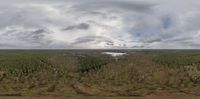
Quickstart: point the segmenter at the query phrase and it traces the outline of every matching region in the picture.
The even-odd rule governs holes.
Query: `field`
[[[200,51],[196,50],[125,50],[110,50],[108,51],[123,52],[127,53],[127,55],[117,57],[113,57],[109,55],[101,54],[104,50],[0,50],[0,96],[5,97],[9,97],[13,96],[18,97],[42,96],[53,97],[72,97],[76,96],[81,97],[89,96],[102,97],[135,97],[135,99],[144,99],[140,97],[145,97],[153,95],[166,94],[182,94],[192,96],[200,96]]]

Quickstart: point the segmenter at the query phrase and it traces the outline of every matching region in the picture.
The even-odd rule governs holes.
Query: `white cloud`
[[[168,48],[166,49],[175,48],[200,48],[200,43],[199,42],[200,38],[199,34],[200,28],[200,2],[196,0],[185,1],[179,0],[172,1],[164,0],[142,0],[138,1],[126,0],[100,0],[79,0],[75,1],[71,0],[59,0],[61,1],[53,0],[42,0],[44,1],[37,0],[33,1],[27,0],[8,0],[6,1],[0,0],[2,2],[0,5],[0,48]]]

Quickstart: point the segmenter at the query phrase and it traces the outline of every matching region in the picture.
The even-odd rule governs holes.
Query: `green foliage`
[[[58,83],[63,82],[63,83],[67,82],[70,78],[68,77],[70,72],[72,72],[72,68],[75,68],[76,60],[72,55],[66,52],[52,51],[5,51],[1,51],[0,54],[0,84],[1,84],[0,88],[0,92],[3,91],[9,92],[9,90],[11,91],[15,91],[15,90],[19,92],[24,93],[24,91],[32,92],[31,89],[38,90],[46,90],[46,88],[50,87],[56,83]]]
[[[82,73],[88,72],[92,70],[97,70],[101,68],[103,66],[109,63],[109,61],[100,57],[90,56],[86,55],[88,56],[85,56],[79,57],[79,60],[78,71]]]
[[[153,60],[155,61],[155,62],[160,64],[163,65],[167,66],[172,68],[181,67],[188,65],[198,64],[199,66],[200,62],[200,52],[193,51],[195,52],[189,51],[191,52],[185,51],[176,51],[174,52],[165,52],[159,53],[159,56]]]
[[[197,68],[200,66],[195,65],[192,65],[188,66],[184,66],[185,70],[185,71],[187,74],[187,75],[193,83],[200,83],[200,69]]]
[[[87,91],[94,87],[93,92],[98,92],[98,95],[103,89],[103,93],[109,92],[121,95],[144,95],[152,92],[158,90],[174,90],[179,91],[184,89],[184,91],[196,93],[196,94],[200,95],[198,88],[200,88],[200,51],[160,51],[162,52],[146,51],[136,52],[132,51],[126,52],[129,54],[122,57],[114,58],[110,56],[101,54],[101,51],[0,51],[0,92],[19,92],[23,94],[29,95],[33,93],[54,94],[64,94],[66,90],[71,89],[67,92],[72,92],[72,90],[78,90],[74,88],[80,88],[79,91]],[[91,92],[89,94],[97,94]]]

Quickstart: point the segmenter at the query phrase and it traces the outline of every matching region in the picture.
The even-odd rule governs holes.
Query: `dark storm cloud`
[[[192,39],[194,37],[184,37],[182,38],[177,38],[170,40],[167,41],[169,42],[182,42],[187,41]]]
[[[97,43],[101,42],[114,43],[108,39],[108,38],[100,36],[85,36],[83,37],[77,38],[73,44],[71,45],[76,44],[87,43],[92,42],[96,42]]]
[[[76,29],[85,30],[89,29],[90,25],[86,23],[81,23],[77,25],[69,26],[67,28],[61,29],[64,31],[72,30]]]
[[[155,39],[142,39],[141,42],[145,43],[149,43],[162,42],[162,39],[158,38],[153,38]]]
[[[123,1],[115,0],[117,1],[109,0],[99,0],[97,1],[83,2],[82,4],[78,4],[72,7],[77,10],[87,11],[90,10],[90,11],[96,9],[112,8],[121,10],[126,11],[132,11],[141,12],[148,13],[153,11],[152,8],[153,7],[156,5],[148,3],[143,2],[139,2],[131,1],[133,2],[127,1]]]
[[[141,49],[146,47],[144,45],[138,46],[137,45],[135,46],[130,47],[132,48]]]

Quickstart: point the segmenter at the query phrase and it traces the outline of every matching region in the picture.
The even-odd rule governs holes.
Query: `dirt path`
[[[144,97],[100,97],[86,96],[82,96],[66,97],[59,97],[47,96],[31,97],[0,97],[0,99],[200,99],[200,96],[187,95],[183,94],[169,95],[171,94],[167,94],[163,95],[151,95]]]

